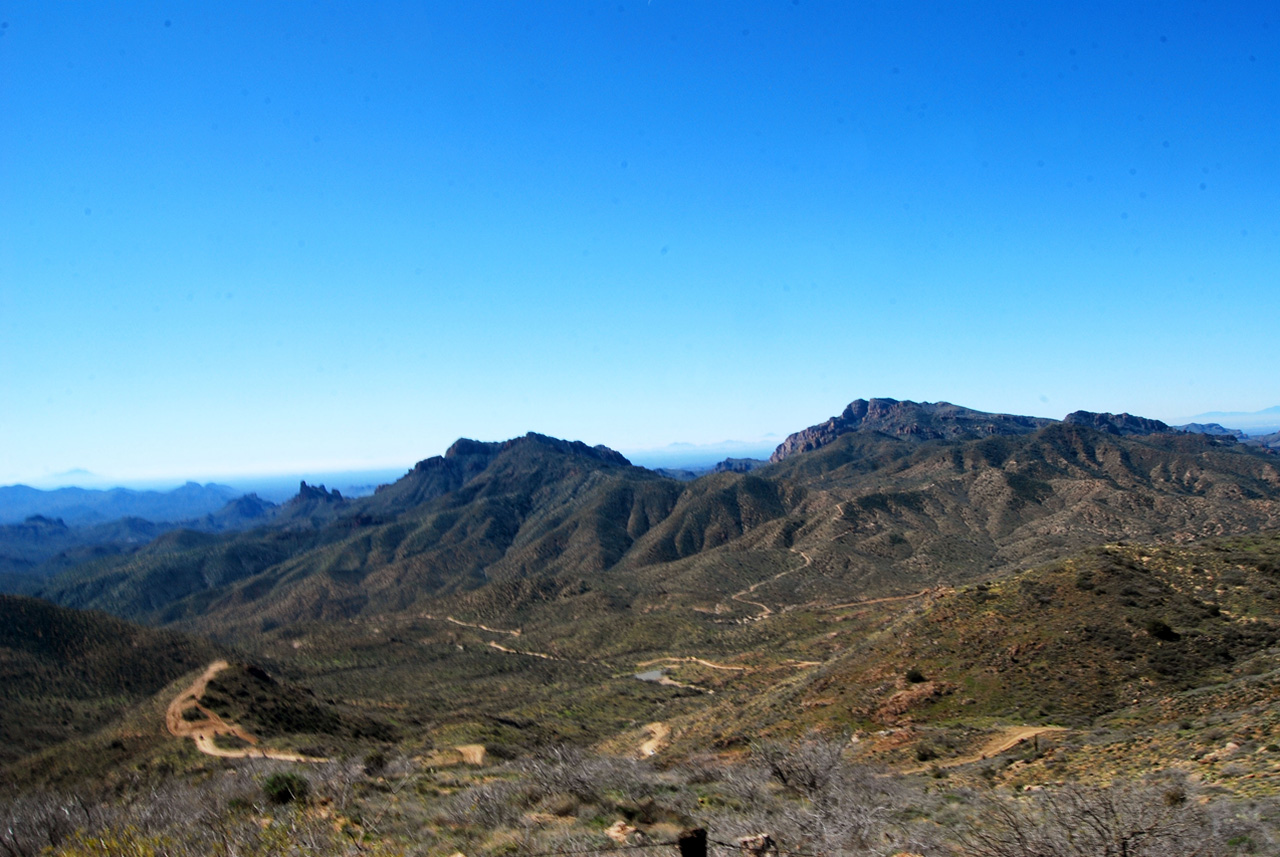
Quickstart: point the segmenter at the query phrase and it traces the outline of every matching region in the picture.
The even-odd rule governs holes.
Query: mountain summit
[[[789,436],[776,448],[769,461],[776,463],[795,453],[812,451],[827,445],[840,436],[855,431],[873,431],[907,440],[953,440],[1001,435],[1016,435],[1029,434],[1057,421],[1043,418],[982,412],[944,402],[937,403],[904,401],[885,398],[874,398],[870,400],[859,399],[849,404],[840,415]]]

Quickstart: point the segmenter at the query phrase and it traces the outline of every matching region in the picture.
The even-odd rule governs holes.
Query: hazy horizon
[[[420,456],[406,463],[380,467],[346,468],[307,467],[256,472],[186,473],[139,477],[103,475],[81,469],[31,478],[5,484],[24,484],[44,490],[62,487],[104,488],[123,487],[138,490],[168,490],[188,482],[224,484],[278,502],[296,494],[298,481],[340,489],[344,495],[358,496],[353,487],[367,488],[369,494],[374,486],[393,481],[408,472],[418,461],[446,452],[443,448]],[[702,444],[675,441],[661,446],[638,449],[616,448],[634,464],[649,468],[694,469],[710,467],[727,458],[749,457],[767,459],[786,435],[773,434],[753,441],[731,440]],[[1203,413],[1165,421],[1173,426],[1195,422],[1209,423],[1233,417],[1249,419],[1228,420],[1223,427],[1239,429],[1250,435],[1260,435],[1280,430],[1280,405],[1255,412],[1229,412]],[[500,441],[510,438],[473,438],[486,441]],[[808,426],[796,426],[796,432]],[[1047,414],[1028,414],[1043,417]]]

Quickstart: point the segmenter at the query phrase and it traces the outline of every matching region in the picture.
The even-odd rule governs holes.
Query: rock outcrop
[[[341,494],[336,488],[329,492],[323,484],[318,486],[308,485],[305,481],[301,481],[299,492],[294,499],[296,501],[319,500],[330,502],[337,502],[343,499]]]
[[[1140,436],[1161,433],[1168,433],[1178,431],[1162,421],[1132,415],[1128,413],[1117,414],[1088,412],[1081,410],[1068,415],[1063,419],[1064,424],[1086,426],[1112,435],[1123,436]]]
[[[730,472],[745,473],[767,465],[769,462],[764,460],[748,458],[734,458],[730,457],[718,463],[712,468],[712,472],[720,473],[723,472]]]
[[[959,439],[969,437],[1030,434],[1057,421],[1051,419],[982,412],[943,402],[933,403],[874,398],[870,400],[859,399],[847,406],[842,414],[789,436],[773,453],[769,462],[778,462],[790,455],[823,447],[842,435],[856,431],[873,431],[906,440],[918,441]]]

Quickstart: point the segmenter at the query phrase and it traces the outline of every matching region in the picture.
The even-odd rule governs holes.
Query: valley
[[[499,443],[462,440],[370,496],[353,500],[306,489],[260,527],[223,533],[169,532],[136,549],[95,556],[53,575],[28,604],[176,638],[201,658],[181,662],[109,715],[37,739],[34,729],[3,769],[9,789],[65,789],[109,776],[202,778],[217,764],[295,765],[302,776],[324,779],[347,759],[398,757],[405,773],[444,796],[482,787],[486,777],[568,751],[637,760],[671,771],[714,758],[727,782],[782,747],[836,746],[836,759],[916,787],[1038,789],[1058,783],[1097,784],[1159,770],[1227,800],[1261,800],[1280,793],[1280,610],[1280,474],[1274,454],[1223,436],[1183,432],[1126,415],[1074,415],[1062,422],[984,414],[953,406],[877,400],[851,404],[843,416],[787,438],[769,466],[714,472],[684,483],[633,465],[612,450],[532,434]],[[49,674],[25,680],[40,693],[84,694]],[[13,629],[10,652],[37,645]],[[90,763],[84,746],[116,747]]]

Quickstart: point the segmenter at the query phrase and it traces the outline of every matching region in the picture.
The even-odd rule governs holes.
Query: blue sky
[[[1280,404],[1275,328],[1280,239],[1280,12],[1273,3],[976,4],[626,1],[619,3],[0,3],[0,482],[36,481],[75,467],[117,479],[400,467],[440,451],[459,435],[495,440],[534,430],[633,451],[677,442],[766,441],[828,417],[856,397],[889,396],[1056,417],[1084,407],[1176,420],[1206,411],[1251,411]]]

